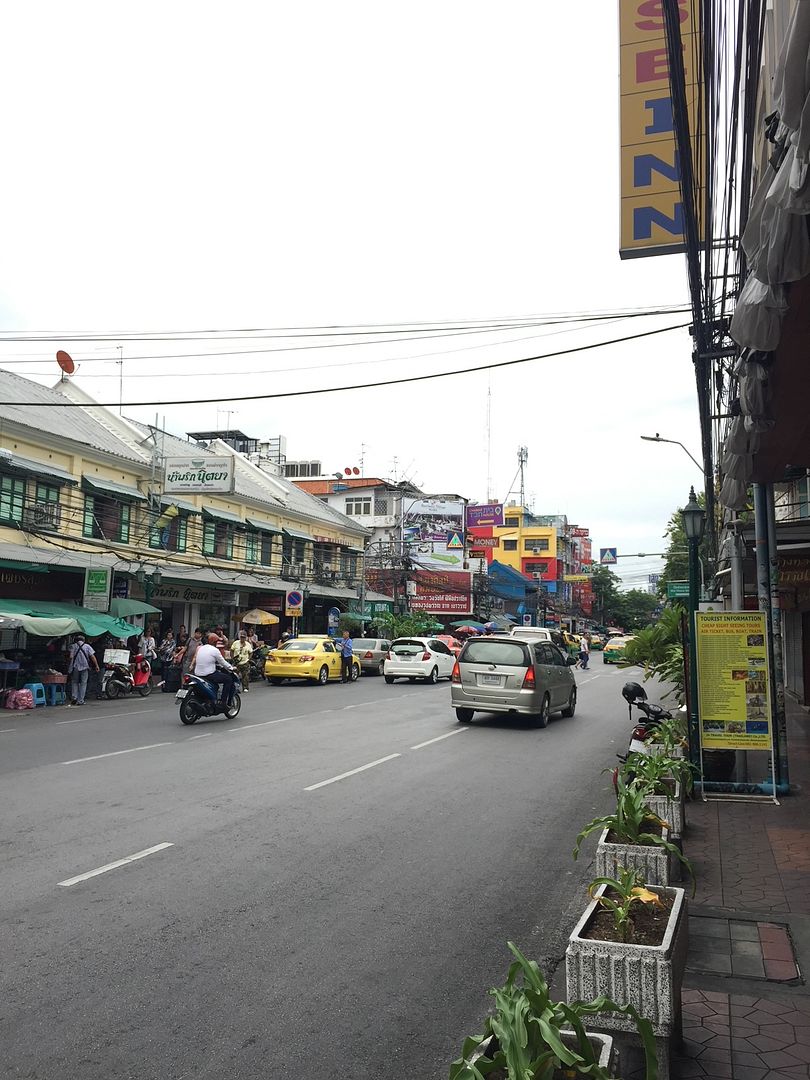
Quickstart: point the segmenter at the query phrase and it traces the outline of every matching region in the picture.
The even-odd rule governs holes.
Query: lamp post
[[[158,588],[162,582],[162,573],[159,567],[156,567],[151,573],[147,573],[145,568],[142,564],[135,572],[135,577],[138,582],[144,586],[146,604],[151,603],[153,588]]]
[[[697,460],[686,448],[680,441],[669,439],[662,437],[657,433],[653,436],[647,436],[641,435],[640,438],[645,441],[651,441],[659,443],[667,443],[680,446],[701,472],[703,474],[703,468]]]
[[[688,559],[690,650],[689,676],[690,680],[689,735],[690,759],[694,765],[698,765],[700,758],[699,748],[700,744],[696,642],[696,624],[695,613],[699,605],[700,575],[700,567],[698,549],[706,525],[706,511],[698,504],[693,485],[690,490],[689,501],[682,511],[683,526],[688,545]]]

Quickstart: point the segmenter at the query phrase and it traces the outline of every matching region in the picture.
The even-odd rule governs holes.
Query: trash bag
[[[734,510],[741,510],[745,508],[747,504],[747,485],[744,481],[728,476],[726,476],[721,487],[719,498],[721,503],[728,508]]]
[[[766,368],[760,363],[756,361],[746,360],[739,367],[739,398],[742,411],[747,416],[760,416],[765,414],[768,395],[768,376]]]
[[[770,285],[760,281],[754,274],[750,273],[740,294],[735,312],[731,321],[729,333],[733,340],[743,347],[766,352],[773,351],[778,345],[781,334],[781,326],[786,306],[784,291],[779,285]]]

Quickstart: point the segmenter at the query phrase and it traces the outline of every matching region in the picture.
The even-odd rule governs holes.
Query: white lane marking
[[[58,882],[58,886],[68,887],[141,859],[164,849],[174,846],[171,842],[164,842],[154,846],[135,853],[131,855],[100,867],[83,874]]]
[[[18,729],[0,729],[0,733],[7,733],[14,732]]]
[[[72,720],[60,721],[56,722],[56,726],[79,723],[91,719],[91,717],[86,716]]]
[[[136,715],[143,715],[155,712],[157,710],[134,710],[112,714],[107,714],[100,711],[96,717],[92,712],[88,715],[81,717],[82,720],[115,718]],[[76,706],[69,706],[69,708],[76,708]]]
[[[352,776],[376,766],[402,756],[398,753],[394,753],[385,757],[361,766],[357,768],[328,779],[307,787],[304,790],[308,792],[313,791],[341,780]]]
[[[293,719],[297,719],[299,717],[289,717],[285,718],[277,718],[269,721],[257,723],[256,724],[244,725],[238,728],[229,729],[230,733],[239,733],[239,732],[271,725],[283,723]]]
[[[577,685],[583,685],[600,677],[602,673],[598,673],[594,675],[584,679],[577,681]]]
[[[470,729],[465,727],[454,730],[442,735],[416,745],[409,748],[412,750],[417,750],[450,737],[464,733]]]
[[[210,736],[214,733],[208,733],[200,734],[195,736],[189,737],[187,741],[192,741],[196,739],[200,739],[208,737],[212,737]]]
[[[86,757],[79,759],[73,759],[60,763],[64,765],[69,765],[91,761],[126,754],[133,752],[166,746],[173,745],[173,742],[163,742],[156,744],[150,744],[119,751]]]

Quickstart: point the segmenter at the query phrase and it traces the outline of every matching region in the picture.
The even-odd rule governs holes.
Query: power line
[[[216,404],[226,401],[235,402],[269,400],[302,397],[408,384],[509,367],[535,361],[583,352],[657,335],[688,327],[691,323],[682,323],[671,326],[542,354],[505,361],[488,363],[454,371],[443,371],[374,382],[292,391],[234,396],[157,401],[153,399],[126,403],[126,407]],[[118,403],[94,402],[66,402],[40,401],[14,402],[15,407],[72,408],[117,407]]]

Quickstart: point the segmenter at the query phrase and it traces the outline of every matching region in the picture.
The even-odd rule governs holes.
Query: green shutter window
[[[94,496],[85,493],[84,502],[83,529],[83,536],[88,537],[93,537],[95,528],[95,513]]]
[[[119,503],[120,509],[119,516],[118,541],[122,543],[129,542],[131,514],[131,507],[129,503]]]
[[[258,541],[257,533],[248,531],[245,536],[245,549],[246,561],[250,563],[256,563],[258,559],[257,553]]]
[[[223,557],[227,559],[232,559],[233,555],[234,531],[232,527],[226,524],[223,540],[223,544],[224,552]]]
[[[38,482],[36,486],[36,501],[39,503],[59,503],[59,488],[53,486]]]
[[[155,549],[161,548],[162,544],[161,545],[162,530],[153,526],[149,530],[149,547]]]
[[[23,510],[25,499],[25,481],[14,477],[4,476],[0,479],[0,519],[20,524],[22,520]]]
[[[214,521],[205,521],[203,531],[203,553],[207,555],[214,555],[216,543],[216,526]]]
[[[177,537],[176,552],[185,552],[187,544],[187,526],[188,520],[186,516],[181,516],[177,522]]]

